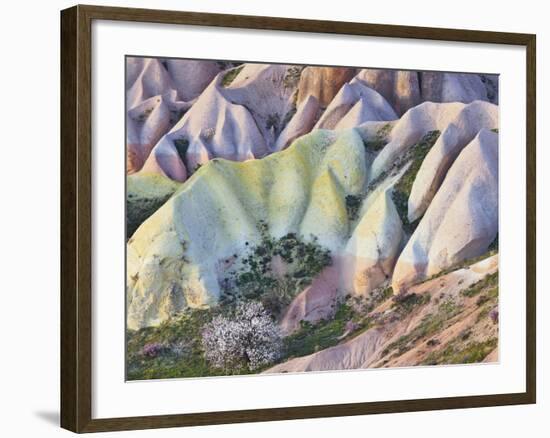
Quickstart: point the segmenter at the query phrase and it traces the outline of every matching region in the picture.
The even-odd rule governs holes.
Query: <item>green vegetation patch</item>
[[[376,321],[374,317],[370,317],[369,313],[394,294],[391,287],[377,289],[367,296],[350,296],[336,305],[334,316],[314,323],[302,321],[300,329],[289,336],[285,340],[285,359],[308,355],[320,350],[339,344],[359,335],[375,325]]]
[[[285,88],[293,88],[297,87],[303,70],[306,67],[302,66],[293,66],[288,68],[285,75],[283,79],[283,84]]]
[[[414,328],[407,334],[402,336],[397,340],[386,347],[382,354],[384,356],[388,355],[390,352],[395,351],[394,355],[399,356],[413,348],[418,341],[441,331],[448,325],[451,319],[462,311],[462,306],[457,304],[451,299],[447,299],[439,305],[437,313],[429,314],[424,317],[418,326]]]
[[[126,226],[127,240],[131,237],[138,227],[165,203],[181,185],[181,183],[173,181],[168,178],[161,175],[149,174],[134,174],[127,176],[126,209]]]
[[[454,271],[461,269],[467,268],[472,265],[478,262],[498,254],[498,244],[499,240],[497,235],[493,241],[489,246],[486,252],[479,256],[467,259],[452,265],[449,267],[433,275],[423,282],[425,282],[446,275]]]
[[[342,335],[349,332],[345,339],[346,340],[363,332],[372,326],[372,321],[363,314],[358,313],[349,303],[344,302],[339,304],[333,318],[322,320],[314,324],[302,320],[300,329],[289,336],[285,338],[285,359],[296,357],[305,356],[333,346],[343,341]]]
[[[292,118],[293,118],[297,111],[297,101],[298,91],[296,90],[292,96],[292,99],[290,108],[285,114],[282,120],[280,127],[280,131],[282,132],[282,131],[288,124]]]
[[[374,137],[366,141],[364,141],[364,145],[366,149],[371,151],[376,152],[380,151],[388,142],[388,137],[390,132],[392,128],[392,124],[386,123],[378,130]]]
[[[231,302],[241,298],[254,299],[259,299],[266,308],[277,318],[283,310],[299,292],[312,282],[315,277],[326,267],[332,263],[330,251],[319,244],[315,236],[309,241],[304,241],[296,233],[289,233],[278,239],[271,237],[266,223],[261,220],[258,226],[261,234],[261,242],[250,250],[249,254],[243,258],[241,268],[233,272],[229,279],[222,286],[224,290],[224,300]],[[272,263],[275,257],[279,257],[288,266],[289,270],[281,279],[272,272]]]
[[[221,85],[224,87],[228,87],[234,80],[244,67],[244,65],[241,65],[241,66],[234,68],[226,73],[223,77],[222,80]]]
[[[450,344],[440,351],[431,352],[421,364],[428,365],[453,364],[459,364],[476,363],[480,362],[498,346],[498,338],[493,338],[480,342],[466,342],[460,337],[451,342]]]
[[[485,277],[461,292],[462,295],[466,297],[473,297],[480,294],[482,292],[487,292],[489,293],[485,296],[489,299],[491,295],[498,294],[499,273],[495,272],[486,276]]]
[[[193,310],[163,323],[159,326],[144,328],[137,331],[127,331],[127,380],[134,380],[189,377],[224,375],[226,371],[211,367],[204,357],[201,342],[201,331],[203,326],[212,319],[219,310]]]
[[[219,315],[230,316],[236,306],[219,306],[208,309],[189,309],[185,312],[164,322],[157,327],[148,327],[135,331],[127,329],[127,347],[126,370],[128,380],[137,380],[230,375],[238,375],[251,373],[247,368],[233,368],[229,369],[212,366],[206,359],[202,341],[202,332],[205,326],[215,317]],[[267,367],[265,366],[253,371],[260,372]]]
[[[359,195],[347,195],[345,199],[346,207],[347,214],[349,221],[354,221],[358,219],[358,213],[359,213],[362,201],[362,197]]]
[[[407,294],[396,295],[393,299],[392,309],[398,313],[401,317],[405,316],[409,314],[414,310],[430,302],[431,297],[428,293],[420,294],[413,293]]]
[[[496,254],[498,252],[499,246],[499,237],[498,232],[492,243],[489,245],[488,250],[488,251],[494,253],[492,254]]]
[[[145,123],[145,122],[151,114],[153,112],[154,108],[147,108],[135,118],[135,122],[136,121],[139,123]]]
[[[269,130],[273,129],[274,132],[278,133],[281,125],[281,121],[280,117],[278,113],[272,113],[267,116],[266,123],[266,129]]]
[[[394,187],[392,195],[393,200],[402,221],[404,229],[407,233],[411,234],[419,223],[419,219],[410,224],[408,220],[408,201],[415,179],[423,161],[428,153],[439,137],[441,131],[430,131],[417,143],[409,148],[407,152],[401,161],[405,162],[412,161],[409,167]]]

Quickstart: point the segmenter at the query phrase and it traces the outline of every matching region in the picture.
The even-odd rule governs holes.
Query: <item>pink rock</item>
[[[289,306],[280,324],[281,330],[283,334],[288,335],[300,327],[300,321],[316,322],[322,319],[330,317],[334,310],[334,306],[338,297],[338,287],[340,275],[338,263],[334,261],[332,265],[327,267],[313,280],[312,284],[297,295]]]

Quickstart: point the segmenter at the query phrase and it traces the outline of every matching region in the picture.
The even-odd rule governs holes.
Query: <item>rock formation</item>
[[[159,140],[181,117],[191,106],[195,98],[201,93],[220,70],[216,62],[172,59],[166,60],[151,58],[128,57],[126,63],[127,72],[126,79],[127,95],[126,99],[127,111],[127,165],[128,173],[133,173],[140,170],[149,156],[152,149]],[[182,175],[179,171],[173,179],[181,179]],[[171,178],[170,172],[164,172]]]
[[[355,127],[367,121],[378,121],[393,120],[397,119],[397,115],[387,101],[377,92],[354,79],[351,82],[344,84],[338,93],[329,105],[315,126],[318,129],[347,129]]]
[[[476,128],[496,124],[496,111],[491,103],[475,102],[471,104],[420,104],[387,129],[389,141],[371,162],[364,143],[380,126],[364,124],[356,129],[331,131],[319,130],[299,138],[287,149],[259,160],[251,160],[241,163],[219,159],[208,161],[184,187],[145,222],[132,237],[128,250],[132,261],[128,266],[129,321],[136,327],[156,323],[169,316],[168,308],[175,312],[186,306],[199,307],[216,303],[223,293],[221,287],[225,277],[223,260],[248,252],[246,245],[258,245],[261,239],[258,223],[265,220],[274,239],[293,232],[305,239],[315,236],[321,246],[331,251],[335,265],[302,293],[285,318],[288,330],[301,318],[315,320],[328,309],[312,311],[319,299],[334,303],[337,298],[348,294],[365,295],[390,281],[396,293],[460,261],[482,254],[495,238],[498,228],[497,201],[497,135],[483,128],[450,166],[460,148]],[[388,148],[402,151],[426,129],[444,127],[443,140],[436,143],[428,154],[440,157],[430,169],[419,171],[415,181],[429,181],[435,195],[416,229],[408,241],[402,229],[402,219],[392,199],[393,187],[406,173],[410,163],[402,156],[401,165],[386,175],[372,176],[378,161]],[[176,305],[166,298],[175,294],[180,298]],[[211,92],[219,97],[216,83]],[[185,116],[180,129],[187,127]],[[138,298],[143,295],[148,297],[146,302]]]
[[[142,58],[127,58],[127,326],[130,332],[171,323],[181,316],[221,311],[242,300],[260,301],[285,338],[286,357],[266,372],[290,372],[491,361],[498,360],[498,267],[498,77],[484,74],[448,73]]]
[[[371,329],[347,341],[313,354],[288,360],[269,369],[265,373],[278,373],[356,369],[379,367],[402,367],[422,364],[427,365],[435,363],[447,352],[446,348],[452,346],[458,353],[483,345],[491,353],[493,361],[498,359],[496,345],[497,329],[481,311],[476,303],[478,296],[469,296],[467,291],[495,275],[498,270],[498,256],[493,256],[465,269],[460,269],[444,276],[419,285],[411,289],[411,294],[424,297],[425,304],[420,304],[407,315],[403,315],[401,309],[390,301],[385,302],[369,314],[376,322]],[[495,291],[491,281],[487,281],[487,291]]]
[[[318,100],[321,107],[326,108],[336,95],[342,86],[351,80],[355,74],[356,69],[344,67],[306,67],[300,75],[298,99],[298,103],[300,103],[310,96],[314,96]]]
[[[258,227],[259,221],[266,221],[273,236],[278,237],[294,232],[307,240],[316,235],[321,245],[335,252],[344,245],[349,233],[349,224],[345,203],[346,195],[358,194],[364,189],[366,178],[365,152],[361,138],[355,130],[338,133],[320,130],[296,140],[286,151],[263,158],[242,163],[218,159],[208,162],[177,193],[146,221],[141,225],[128,244],[128,326],[132,328],[156,324],[186,306],[199,307],[215,303],[220,297],[220,284],[223,277],[223,261],[235,254],[245,254],[248,246],[260,243],[261,235]]]
[[[498,233],[498,135],[483,128],[470,144],[465,147],[449,170],[441,187],[436,194],[417,228],[397,260],[392,281],[393,290],[398,293],[411,285],[435,274],[465,259],[476,257],[486,252]]]

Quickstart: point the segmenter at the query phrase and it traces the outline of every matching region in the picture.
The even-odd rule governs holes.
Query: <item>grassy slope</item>
[[[126,221],[127,219],[127,238],[131,237],[137,228],[172,196],[181,185],[181,184],[161,175],[151,174],[138,174],[127,175]]]

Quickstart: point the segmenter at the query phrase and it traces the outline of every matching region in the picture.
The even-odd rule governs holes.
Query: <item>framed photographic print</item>
[[[524,34],[88,6],[76,6],[61,12],[62,219],[61,426],[76,432],[151,428],[535,403],[535,35]]]

